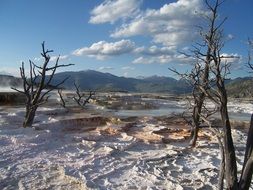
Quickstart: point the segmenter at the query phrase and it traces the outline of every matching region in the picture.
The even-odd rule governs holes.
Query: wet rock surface
[[[26,99],[24,95],[17,92],[0,92],[0,105],[9,105],[24,104]]]
[[[47,105],[38,109],[33,128],[21,128],[25,108],[19,107],[0,107],[0,189],[100,189],[104,190],[109,189],[199,189],[217,189],[218,170],[220,161],[218,144],[212,133],[205,128],[200,129],[200,137],[196,148],[190,149],[188,147],[190,128],[187,122],[178,115],[136,115],[132,116],[124,115],[118,116],[115,111],[99,109],[95,104],[85,110],[74,107],[70,109],[64,109],[60,107]],[[237,153],[238,167],[239,171],[242,166],[246,136],[245,131],[240,128],[240,123],[236,122],[237,127],[232,130]],[[247,129],[248,123],[244,123]]]

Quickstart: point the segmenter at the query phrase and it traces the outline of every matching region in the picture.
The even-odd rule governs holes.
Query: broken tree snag
[[[84,109],[86,104],[90,102],[90,100],[95,94],[95,92],[93,91],[89,91],[89,95],[85,98],[85,94],[80,91],[80,86],[77,86],[75,82],[74,85],[76,90],[76,94],[73,98],[78,105],[79,106]]]
[[[66,103],[62,95],[62,90],[60,89],[58,89],[58,94],[60,98],[60,103],[63,108],[66,108]]]
[[[57,69],[63,67],[68,67],[74,64],[59,64],[60,55],[56,60],[53,66],[49,66],[50,59],[50,55],[48,55],[54,51],[52,50],[45,49],[45,41],[42,44],[42,51],[41,55],[44,61],[42,65],[38,65],[33,62],[29,59],[29,74],[27,75],[25,71],[24,63],[23,61],[20,68],[20,72],[21,78],[23,82],[23,91],[15,88],[11,88],[14,90],[25,95],[26,97],[26,111],[24,120],[23,127],[31,127],[33,123],[35,116],[37,108],[43,104],[46,103],[49,97],[49,93],[55,89],[56,89],[68,79],[66,78],[58,83],[53,85],[52,82],[54,76]]]

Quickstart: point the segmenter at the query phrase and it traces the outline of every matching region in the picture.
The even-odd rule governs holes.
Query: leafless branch
[[[83,92],[82,94],[80,90],[80,86],[78,86],[75,82],[74,85],[76,89],[76,95],[78,95],[73,97],[73,98],[78,105],[82,108],[85,108],[85,106],[88,102],[89,104],[89,102],[93,95],[94,97],[95,93],[96,92],[90,91],[89,90],[89,94],[85,99],[85,95]]]

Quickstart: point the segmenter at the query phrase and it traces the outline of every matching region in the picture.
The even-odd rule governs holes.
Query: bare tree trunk
[[[33,123],[35,116],[35,112],[36,114],[37,107],[35,108],[29,108],[26,112],[25,118],[23,124],[24,129],[26,127],[31,127]]]
[[[253,171],[253,135],[253,113],[251,116],[251,120],[250,127],[248,133],[246,148],[245,153],[244,162],[241,176],[239,184],[239,188],[242,190],[246,190],[249,189],[251,183]]]
[[[196,146],[197,138],[198,138],[199,126],[198,124],[194,124],[194,127],[191,133],[191,139],[189,145],[189,146],[194,147]]]
[[[224,181],[225,167],[225,162],[224,151],[224,147],[222,142],[221,137],[219,137],[217,136],[218,141],[220,150],[221,158],[221,160],[219,172],[218,187],[219,190],[223,190],[224,185]]]
[[[66,103],[62,95],[62,90],[58,89],[58,94],[60,98],[61,106],[64,108],[66,108]]]
[[[231,127],[228,114],[227,105],[227,96],[224,84],[224,82],[221,82],[221,85],[218,85],[219,91],[220,91],[222,95],[221,100],[220,115],[221,113],[222,122],[224,133],[223,142],[224,140],[224,144],[225,164],[225,177],[227,185],[227,188],[231,190],[237,190],[238,188],[237,173],[237,169],[235,151],[232,137],[231,128]]]
[[[206,98],[205,93],[201,91],[199,95],[196,95],[199,97],[195,97],[195,102],[193,110],[193,125],[194,127],[193,132],[191,137],[190,146],[195,147],[198,136],[199,129],[200,123],[200,116],[202,111],[202,107],[205,99]],[[207,51],[207,56],[206,58],[204,72],[202,78],[202,84],[198,84],[201,85],[202,85],[205,90],[208,86],[209,82],[209,65],[211,60],[210,59],[210,54],[211,50],[209,47]]]
[[[198,136],[200,121],[200,116],[201,112],[204,99],[204,97],[203,95],[200,99],[200,101],[196,101],[195,99],[195,104],[193,110],[193,128],[191,136],[191,140],[189,144],[191,147],[195,147],[196,145],[196,143]]]

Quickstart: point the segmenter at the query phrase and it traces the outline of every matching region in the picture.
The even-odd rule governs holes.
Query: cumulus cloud
[[[155,46],[147,47],[141,46],[143,47],[139,47],[134,50],[135,53],[139,54],[152,56],[163,55],[170,55],[175,53],[175,48],[174,46],[168,47],[161,47]]]
[[[199,18],[198,13],[202,12],[202,0],[178,0],[178,1],[165,5],[159,9],[149,9],[141,13],[135,18],[129,22],[124,24],[115,30],[110,36],[116,38],[124,37],[128,37],[132,36],[141,35],[152,36],[154,43],[160,43],[167,46],[179,46],[187,43],[196,37],[196,33],[194,31],[194,26]]]
[[[111,24],[120,19],[124,21],[122,24],[111,33],[111,37],[116,38],[124,38],[141,35],[151,37],[153,42],[155,45],[148,47],[143,47],[145,46],[137,47],[131,40],[123,40],[111,43],[105,41],[101,41],[93,44],[89,47],[84,47],[76,50],[72,53],[77,56],[84,55],[97,58],[95,59],[103,60],[109,57],[130,53],[136,58],[132,62],[139,65],[139,63],[146,64],[160,63],[162,64],[174,62],[190,62],[189,58],[183,57],[176,51],[190,44],[195,40],[198,34],[194,25],[199,22],[200,14],[206,14],[203,10],[203,0],[177,0],[176,2],[168,3],[157,9],[148,9],[141,11],[140,8],[140,4],[143,0],[104,0],[104,2],[96,7],[91,12],[91,17],[89,22],[95,24],[110,22]]]
[[[152,46],[150,47],[138,47],[133,51],[140,57],[138,57],[131,63],[138,64],[153,64],[157,63],[162,64],[166,64],[174,62],[177,62],[181,64],[189,63],[189,62],[193,60],[177,52],[177,50],[175,46],[165,47],[167,46],[159,46],[161,47],[156,46]]]
[[[103,60],[111,56],[116,56],[132,52],[133,51],[135,47],[135,43],[129,40],[120,40],[122,41],[112,42],[111,43],[104,41],[100,41],[91,45],[90,47],[85,47],[78,49],[76,49],[73,53],[73,55],[80,56],[85,55],[91,57],[95,57],[96,59]]]
[[[167,46],[157,46],[155,45],[148,47],[143,46],[139,47],[136,46],[135,43],[130,40],[120,40],[122,41],[112,42],[100,41],[92,44],[91,46],[87,47],[85,47],[74,50],[72,54],[76,56],[84,56],[93,57],[99,60],[105,60],[106,58],[110,58],[115,56],[119,56],[125,54],[130,54],[136,57],[137,55],[137,57],[133,62],[133,63],[138,64],[144,64],[159,63],[163,64],[177,61],[178,62],[182,63],[184,61],[189,61],[189,59],[187,59],[183,56],[179,54],[178,54],[177,50],[175,46],[165,47]],[[129,67],[122,67],[122,70],[132,70],[135,68]],[[104,66],[102,70],[106,69]]]
[[[135,64],[158,64],[156,63],[162,64],[166,64],[176,62],[180,64],[192,63],[193,59],[190,58],[180,54],[175,54],[173,55],[162,55],[149,57],[141,56],[135,59],[132,63]]]
[[[140,4],[143,1],[139,0],[105,0],[103,3],[95,7],[91,12],[91,16],[89,22],[93,24],[99,24],[108,22],[113,23],[118,20],[120,19],[124,19],[130,17],[134,15],[138,12]]]

